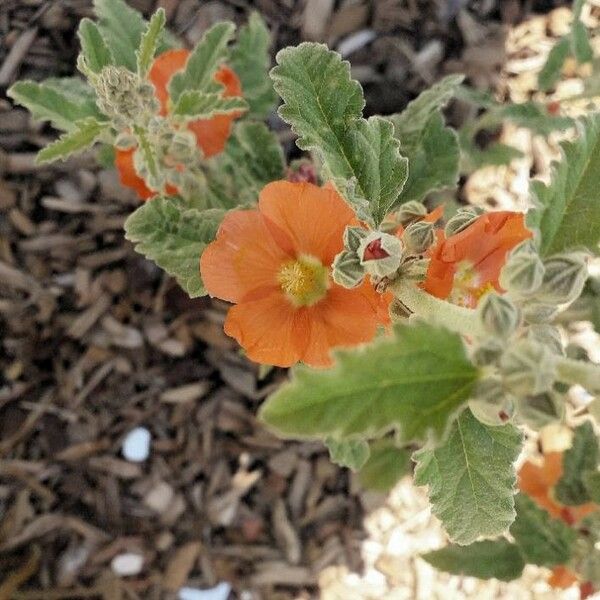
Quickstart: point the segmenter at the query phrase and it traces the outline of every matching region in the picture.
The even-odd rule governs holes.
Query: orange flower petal
[[[156,95],[161,105],[161,115],[165,116],[168,112],[168,106],[169,98],[168,85],[173,75],[185,67],[190,51],[186,49],[173,49],[165,52],[156,57],[148,74],[149,79],[154,86],[156,91]]]
[[[287,298],[280,291],[274,291],[260,299],[243,302],[231,308],[227,316],[224,329],[226,334],[236,339],[251,360],[260,363],[284,367],[290,366],[302,359],[307,347],[310,328],[307,311],[303,309],[294,310]]]
[[[115,149],[115,166],[119,174],[121,184],[136,191],[139,197],[144,200],[150,199],[158,193],[153,191],[147,186],[145,182],[136,172],[134,164],[134,155],[135,149],[125,150]]]
[[[578,581],[576,574],[564,565],[560,565],[553,568],[551,576],[548,579],[548,584],[553,587],[563,589],[570,587]]]
[[[200,266],[202,279],[209,294],[232,302],[239,302],[250,296],[255,298],[278,287],[277,275],[282,263],[290,259],[290,255],[277,244],[263,217],[258,210],[236,210],[228,213],[220,226],[216,240],[205,249],[201,257]]]
[[[354,213],[348,205],[334,189],[322,188],[307,182],[295,183],[284,181],[277,181],[267,185],[261,192],[259,200],[259,208],[266,218],[287,234],[292,241],[295,252],[299,254],[308,254],[318,258],[327,266],[331,264],[336,254],[343,250],[343,233],[346,226],[354,221]]]

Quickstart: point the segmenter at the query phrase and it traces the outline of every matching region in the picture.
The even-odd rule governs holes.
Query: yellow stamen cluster
[[[464,261],[458,265],[454,279],[452,292],[449,299],[452,303],[466,307],[474,307],[484,295],[494,290],[494,286],[489,282],[481,284],[481,277],[471,263]]]
[[[296,259],[288,261],[282,265],[277,278],[282,290],[295,306],[309,306],[314,304],[325,296],[329,283],[329,269],[321,264],[319,260],[311,256],[302,255]]]

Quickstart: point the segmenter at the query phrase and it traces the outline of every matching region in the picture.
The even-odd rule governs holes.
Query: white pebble
[[[128,460],[132,462],[143,462],[148,458],[150,450],[151,436],[150,432],[145,427],[137,427],[128,433],[123,442],[122,449],[123,456]]]
[[[356,32],[343,39],[337,46],[337,50],[343,57],[347,57],[371,42],[377,37],[377,35],[374,30],[364,29]]]
[[[203,590],[187,587],[181,588],[179,591],[179,600],[228,600],[232,588],[230,584],[226,582],[223,582],[212,588]]]
[[[124,553],[114,557],[111,563],[111,569],[116,575],[123,576],[131,576],[138,575],[142,569],[144,560],[142,555],[133,553]]]

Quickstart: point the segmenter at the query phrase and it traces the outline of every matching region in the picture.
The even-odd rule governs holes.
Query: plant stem
[[[389,288],[397,299],[415,314],[424,318],[431,323],[441,325],[453,331],[470,337],[485,334],[475,311],[475,310],[458,306],[437,298],[421,290],[412,282],[400,279],[391,283]]]
[[[600,365],[572,359],[561,357],[557,361],[557,378],[564,383],[579,384],[591,392],[600,392]]]

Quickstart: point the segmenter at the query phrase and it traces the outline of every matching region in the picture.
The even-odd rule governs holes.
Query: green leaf
[[[206,294],[200,275],[199,260],[204,249],[214,238],[225,211],[217,209],[201,210],[187,208],[180,199],[157,197],[147,202],[130,215],[125,224],[126,238],[136,244],[135,250],[153,261],[176,279],[183,289],[193,298]]]
[[[573,119],[567,117],[555,116],[550,114],[545,106],[534,102],[524,102],[526,103],[511,104],[498,107],[497,111],[500,119],[508,119],[519,127],[527,128],[540,135],[546,136],[555,131],[559,131],[567,129],[575,124]]]
[[[594,57],[593,50],[590,43],[587,29],[585,26],[580,20],[576,20],[572,25],[571,36],[571,50],[577,61],[580,64],[592,62]]]
[[[270,55],[271,36],[263,20],[258,12],[252,12],[247,24],[240,28],[237,41],[231,50],[229,63],[241,80],[243,94],[249,105],[249,118],[265,119],[273,109],[277,99],[272,83],[268,75],[268,70],[271,62]]]
[[[396,134],[401,141],[401,151],[409,160],[409,176],[400,197],[401,204],[412,200],[422,201],[430,192],[448,187],[453,187],[458,183],[460,154],[457,135],[454,130],[445,126],[442,115],[438,113],[432,116],[421,132],[421,137],[414,140],[412,147],[402,141],[402,133],[396,130]]]
[[[399,448],[391,438],[385,438],[380,440],[375,441],[370,444],[370,456],[362,468],[359,473],[359,479],[361,483],[365,488],[375,490],[381,492],[388,492],[409,470],[411,452],[405,448]]]
[[[562,143],[563,157],[561,161],[555,164],[551,184],[547,186],[537,181],[532,183],[532,189],[539,205],[528,213],[529,227],[539,228],[541,236],[541,254],[545,256],[583,246],[595,253],[600,237],[600,189],[597,179],[600,168],[600,113],[595,113],[577,123],[579,135],[575,141]]]
[[[145,78],[151,66],[159,44],[161,36],[164,30],[166,22],[166,15],[163,8],[159,8],[153,15],[146,29],[141,38],[139,49],[136,51],[137,67],[137,71],[141,78]]]
[[[595,470],[593,471],[587,471],[582,474],[582,480],[586,491],[589,497],[590,501],[600,504],[600,472]]]
[[[229,22],[220,22],[211,27],[204,35],[189,57],[184,70],[179,72],[172,77],[169,86],[170,97],[175,103],[179,98],[185,90],[210,91],[218,91],[218,87],[213,78],[216,71],[227,56],[227,45],[235,30],[235,26]]]
[[[361,469],[369,457],[369,445],[366,441],[360,440],[351,440],[345,441],[332,438],[327,438],[325,442],[330,454],[331,461],[341,466],[349,468],[354,471]]]
[[[236,123],[223,153],[208,161],[212,205],[227,208],[232,208],[239,205],[256,203],[260,191],[267,183],[284,178],[285,165],[282,147],[275,134],[263,123],[247,121]]]
[[[185,117],[191,119],[206,119],[218,114],[228,114],[247,110],[248,105],[243,98],[235,97],[223,97],[218,93],[208,93],[195,90],[188,90],[181,94],[172,112],[173,115]]]
[[[103,68],[114,63],[114,59],[105,39],[96,24],[87,17],[81,20],[77,33],[81,44],[81,51],[88,68],[95,73],[99,73]]]
[[[359,349],[337,352],[336,366],[326,371],[299,366],[293,370],[293,379],[272,395],[263,405],[260,413],[262,420],[276,432],[285,437],[314,438],[332,436],[341,439],[363,436],[376,436],[395,427],[399,432],[399,443],[442,438],[454,416],[467,400],[478,377],[478,371],[467,358],[462,340],[458,334],[424,323],[396,326],[393,336],[379,338],[375,343]]]
[[[275,88],[285,102],[279,109],[280,116],[291,125],[294,132],[299,136],[296,143],[300,149],[316,152],[323,162],[327,173],[361,217],[377,226],[397,204],[408,175],[407,160],[401,156],[392,123],[380,117],[362,118],[364,100],[360,83],[350,78],[350,64],[324,45],[313,43],[303,43],[298,46],[281,50],[276,57],[278,65],[270,72]]]
[[[596,472],[599,456],[598,440],[591,422],[586,421],[575,429],[571,447],[563,453],[563,473],[554,490],[556,498],[560,503],[567,505],[581,505],[591,500],[583,480],[584,473],[588,471]]]
[[[467,408],[454,423],[448,438],[443,444],[433,449],[426,448],[416,452],[413,458],[417,463],[414,482],[418,485],[428,485],[433,514],[441,520],[450,538],[455,542],[462,545],[470,544],[479,537],[494,537],[504,532],[514,520],[514,493],[516,478],[514,463],[521,449],[522,436],[518,430],[511,425],[492,427],[481,424]]]
[[[553,87],[560,78],[562,69],[565,62],[571,51],[569,37],[567,36],[558,41],[553,47],[550,52],[547,60],[544,66],[538,76],[538,84],[542,92],[546,91]]]
[[[511,581],[520,577],[525,566],[519,547],[503,538],[496,540],[488,540],[476,542],[467,546],[451,545],[435,551],[430,552],[420,557],[439,570],[457,575],[476,577],[482,579],[489,579],[493,578],[503,581]]]
[[[518,545],[527,563],[548,567],[567,563],[571,556],[573,543],[576,537],[575,531],[567,526],[562,520],[552,518],[546,511],[536,505],[533,500],[522,494],[518,494],[515,498],[515,505],[517,513],[516,519],[510,528],[510,532]]]
[[[50,121],[58,130],[69,131],[75,129],[75,122],[88,117],[97,117],[101,116],[95,104],[89,104],[89,97],[82,97],[79,101],[65,90],[65,83],[57,83],[65,80],[55,79],[50,81],[39,83],[31,81],[18,81],[6,93],[17,103],[28,109],[34,119],[42,121]]]
[[[35,159],[37,164],[52,162],[60,159],[63,160],[74,154],[81,152],[91,147],[108,128],[108,124],[92,118],[88,118],[75,122],[75,129],[64,134],[56,141],[52,143],[40,151]]]
[[[574,0],[573,3],[572,10],[573,14],[573,18],[576,22],[580,19],[583,8],[584,5],[587,0]]]

